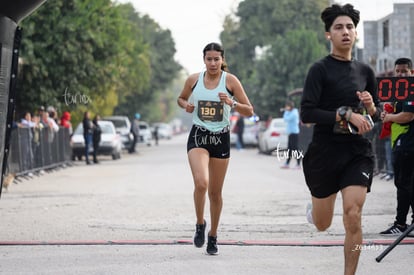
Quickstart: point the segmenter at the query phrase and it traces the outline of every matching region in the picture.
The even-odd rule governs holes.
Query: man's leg
[[[409,154],[405,152],[395,152],[394,156],[395,160],[394,166],[395,174],[395,185],[397,188],[397,211],[396,222],[400,225],[405,225],[410,206],[413,206],[413,172],[414,158],[414,154]]]
[[[355,249],[361,247],[362,243],[362,231],[361,220],[362,210],[366,197],[367,188],[364,186],[349,186],[343,189],[342,188],[343,206],[343,220],[345,231],[344,253],[345,259],[345,269],[344,274],[347,275],[355,274],[357,267],[359,259],[360,253],[360,249]]]
[[[326,198],[320,198],[312,197],[312,215],[313,223],[319,231],[325,231],[331,224],[333,218],[335,202],[337,193],[335,193]]]

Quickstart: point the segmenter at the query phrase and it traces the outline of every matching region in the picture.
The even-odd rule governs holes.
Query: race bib
[[[203,121],[215,122],[224,120],[223,119],[224,102],[209,101],[198,101],[198,117]]]

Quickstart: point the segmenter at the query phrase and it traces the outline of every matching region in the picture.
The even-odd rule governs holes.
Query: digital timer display
[[[378,89],[378,97],[380,101],[389,101],[393,102],[398,101],[414,101],[414,77],[377,77]]]

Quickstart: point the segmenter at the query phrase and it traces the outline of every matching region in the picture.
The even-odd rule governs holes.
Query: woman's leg
[[[223,203],[222,196],[222,190],[226,173],[228,168],[229,158],[226,159],[212,158],[211,157],[209,165],[209,181],[208,192],[210,203],[211,227],[209,235],[212,236],[217,236],[217,230],[220,218]]]
[[[195,209],[197,220],[197,224],[204,224],[204,216],[205,196],[208,188],[209,182],[209,153],[205,149],[199,148],[195,148],[188,151],[188,156],[189,162],[193,177],[194,185],[194,201]]]

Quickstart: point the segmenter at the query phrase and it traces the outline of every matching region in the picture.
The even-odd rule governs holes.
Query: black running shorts
[[[205,128],[194,124],[189,134],[187,145],[187,152],[194,148],[203,148],[209,152],[210,157],[215,158],[226,159],[230,157],[230,132],[228,126],[221,131],[217,132],[211,132]]]
[[[305,155],[303,161],[303,167],[306,183],[312,195],[317,198],[325,198],[339,191],[348,186],[355,185],[367,186],[367,192],[370,192],[373,177],[374,157],[370,141],[365,139],[361,139],[357,141],[347,143],[311,142]]]

